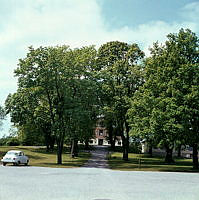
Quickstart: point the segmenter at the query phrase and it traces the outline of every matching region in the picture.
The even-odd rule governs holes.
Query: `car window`
[[[7,152],[6,155],[20,155],[18,153],[14,152]]]
[[[15,153],[13,152],[8,152],[5,154],[11,155],[15,155]]]

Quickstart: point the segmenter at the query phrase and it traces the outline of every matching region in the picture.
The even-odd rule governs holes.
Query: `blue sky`
[[[110,27],[113,28],[120,28],[123,26],[128,26],[132,28],[141,24],[145,24],[149,22],[150,21],[155,21],[160,20],[169,23],[173,21],[181,21],[180,16],[181,9],[187,4],[195,1],[179,0],[176,1],[172,0],[123,0],[125,1],[117,0],[110,0],[106,1],[104,0],[102,4],[103,8],[102,13],[108,22]]]
[[[106,42],[115,40],[124,41],[130,43],[138,43],[143,50],[149,55],[148,49],[155,41],[164,42],[168,33],[175,33],[181,28],[189,28],[199,36],[199,0],[55,0],[0,0],[0,88],[0,104],[3,105],[8,94],[16,91],[17,87],[17,81],[13,74],[14,69],[16,69],[19,58],[25,57],[28,46],[33,45],[34,47],[43,46],[61,45],[65,44],[69,45],[73,48],[93,44],[97,47]],[[4,134],[8,134],[8,130],[10,125],[9,118],[4,124],[3,130],[0,133],[0,137]]]

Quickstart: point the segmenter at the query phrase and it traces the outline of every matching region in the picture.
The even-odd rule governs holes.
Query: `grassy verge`
[[[30,160],[29,165],[31,166],[50,167],[68,168],[73,167],[79,167],[83,165],[90,157],[90,153],[83,152],[79,152],[79,157],[75,158],[71,158],[67,148],[64,148],[64,152],[62,157],[63,161],[63,164],[61,165],[57,165],[56,163],[57,159],[56,152],[46,152],[46,149],[42,147],[27,147],[23,146],[9,147],[5,146],[7,147],[0,147],[0,158],[2,158],[5,153],[10,150],[21,150],[28,156]]]
[[[171,164],[167,164],[164,162],[164,158],[160,157],[155,157],[151,158],[147,155],[130,153],[129,156],[129,161],[126,162],[122,160],[122,153],[121,153],[116,152],[112,153],[108,160],[110,168],[116,170],[136,171],[157,171],[176,172],[199,172],[199,170],[196,170],[192,169],[192,159],[175,158],[175,163]]]

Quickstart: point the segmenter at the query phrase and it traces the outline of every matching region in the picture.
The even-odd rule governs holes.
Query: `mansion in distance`
[[[96,126],[94,132],[94,137],[90,140],[89,144],[92,145],[110,145],[109,137],[108,136],[108,132],[105,126],[104,125],[103,120],[101,119],[99,119],[96,124]],[[115,141],[115,146],[120,146],[122,145],[122,141],[120,136],[119,135]]]

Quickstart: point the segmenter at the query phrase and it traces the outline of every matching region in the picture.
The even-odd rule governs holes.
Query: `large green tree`
[[[166,162],[172,162],[172,150],[176,141],[185,141],[193,147],[193,164],[194,168],[198,168],[198,164],[197,151],[199,139],[198,125],[199,114],[198,116],[199,107],[198,96],[199,88],[198,84],[199,78],[199,41],[197,36],[189,30],[185,30],[181,29],[178,34],[169,34],[167,37],[168,39],[163,46],[155,43],[151,51],[151,56],[146,60],[145,75],[145,83],[139,92],[141,93],[138,99],[134,99],[131,112],[132,130],[134,125],[137,126],[136,122],[147,121],[147,133],[152,133],[152,137],[157,139],[166,149]],[[136,107],[138,104],[141,107],[146,114],[141,114]],[[141,102],[146,102],[150,99],[150,104],[149,102],[145,105]],[[148,109],[147,106],[151,106]],[[137,115],[134,115],[137,111]]]
[[[79,131],[82,126],[79,117],[83,113],[87,112],[87,116],[93,112],[96,103],[94,94],[96,90],[93,78],[92,71],[94,71],[94,66],[96,54],[96,50],[91,46],[73,50],[66,46],[60,46],[58,47],[40,47],[36,49],[30,47],[26,57],[19,60],[19,67],[15,70],[15,74],[18,78],[18,89],[16,94],[20,100],[18,105],[22,104],[22,107],[18,106],[18,109],[15,109],[15,105],[13,100],[13,96],[9,96],[7,100],[7,111],[11,113],[12,120],[21,125],[27,124],[27,120],[26,116],[38,126],[45,131],[49,131],[49,134],[54,137],[57,145],[57,163],[62,164],[62,157],[63,147],[66,137],[66,136],[72,140],[76,140],[79,135]],[[33,101],[28,100],[24,102],[27,97],[33,98]],[[84,109],[88,107],[88,111]],[[16,115],[18,117],[14,120]]]
[[[130,131],[130,135],[146,142],[147,144],[150,155],[152,156],[152,147],[157,145],[158,141],[158,139],[154,131],[155,131],[151,126],[153,118],[152,119],[152,114],[153,106],[156,102],[154,97],[147,88],[143,87],[140,87],[138,91],[135,93],[131,102],[131,106],[129,110],[128,111],[129,121],[131,129]]]
[[[101,46],[98,51],[98,58],[97,62],[100,70],[101,76],[102,88],[104,92],[103,105],[104,110],[108,113],[112,113],[112,120],[109,116],[109,120],[116,127],[122,139],[123,151],[123,160],[128,160],[129,142],[129,126],[127,112],[130,106],[130,102],[129,100],[133,95],[134,93],[143,82],[141,68],[139,64],[140,60],[144,57],[144,53],[140,50],[137,44],[129,44],[122,42],[116,41],[112,41],[114,42],[109,42]]]

